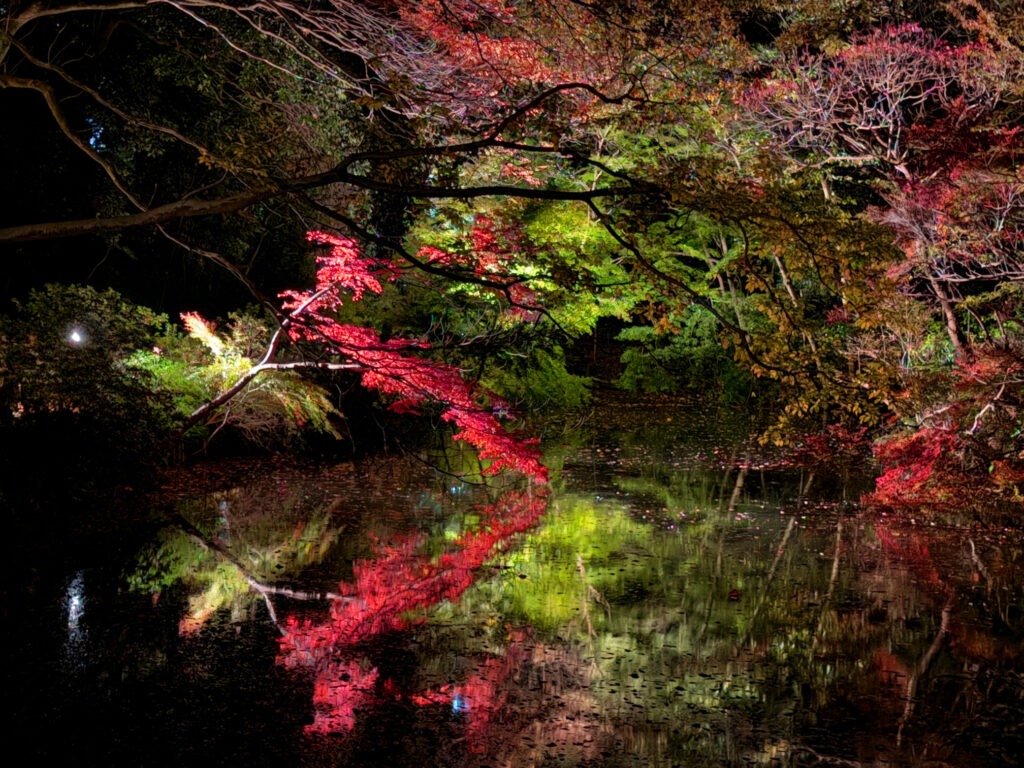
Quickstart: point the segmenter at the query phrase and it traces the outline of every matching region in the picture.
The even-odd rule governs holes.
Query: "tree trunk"
[[[945,320],[947,334],[953,346],[957,358],[964,359],[968,356],[967,342],[954,312],[953,303],[942,284],[933,276],[929,276],[928,281],[938,301]]]

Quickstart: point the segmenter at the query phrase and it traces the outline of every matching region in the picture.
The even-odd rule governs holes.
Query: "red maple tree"
[[[541,464],[536,439],[519,437],[504,430],[496,415],[509,413],[509,407],[501,399],[472,387],[455,367],[413,354],[428,351],[431,346],[422,340],[394,338],[385,341],[371,328],[339,322],[337,314],[346,293],[356,302],[368,293],[381,294],[384,282],[396,279],[405,266],[365,256],[355,241],[318,231],[308,233],[309,241],[329,246],[329,250],[319,256],[316,286],[309,291],[289,291],[283,294],[285,314],[262,359],[228,388],[193,413],[186,425],[195,423],[242,391],[261,372],[306,367],[360,372],[363,385],[391,398],[391,408],[398,412],[415,412],[428,401],[442,405],[442,418],[456,427],[454,439],[465,441],[478,450],[481,458],[490,462],[484,472],[492,475],[504,469],[519,471],[539,483],[547,482],[546,468]],[[514,303],[519,311],[526,311],[530,292],[503,270],[503,259],[488,223],[480,223],[473,235],[476,251],[474,273],[486,276],[494,287],[519,300]],[[300,343],[313,344],[331,360],[280,360],[287,338],[295,350]],[[454,261],[456,257],[439,252],[426,254],[429,259]],[[200,319],[191,313],[182,317],[194,326]]]

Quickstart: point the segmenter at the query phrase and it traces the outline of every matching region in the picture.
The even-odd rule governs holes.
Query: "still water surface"
[[[955,519],[913,519],[857,509],[849,471],[807,472],[759,469],[734,429],[709,430],[703,418],[674,409],[622,405],[548,440],[547,457],[554,479],[549,489],[476,485],[406,458],[315,468],[273,463],[223,464],[194,468],[157,499],[129,502],[127,512],[63,511],[65,521],[16,544],[14,584],[5,590],[5,618],[13,647],[6,676],[14,738],[38,758],[85,765],[509,766],[999,766],[1024,764],[1024,546],[1020,529]],[[431,457],[454,474],[474,468],[469,456]]]

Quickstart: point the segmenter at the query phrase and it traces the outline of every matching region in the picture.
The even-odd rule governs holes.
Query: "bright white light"
[[[80,331],[74,328],[70,333],[68,339],[73,344],[78,344],[83,341],[84,337]]]
[[[80,633],[79,626],[79,622],[85,611],[84,573],[79,571],[69,586],[67,592],[66,608],[68,619],[68,631],[73,635]]]

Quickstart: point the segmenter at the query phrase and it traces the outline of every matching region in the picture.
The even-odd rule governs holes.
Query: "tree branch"
[[[53,239],[121,230],[138,226],[155,225],[174,220],[235,212],[258,202],[295,192],[320,188],[341,183],[372,191],[387,192],[428,199],[464,199],[501,196],[525,199],[591,202],[600,198],[629,196],[654,190],[653,185],[636,183],[612,185],[583,191],[532,188],[498,184],[463,187],[449,187],[417,184],[409,185],[379,181],[348,171],[350,167],[360,161],[474,153],[482,149],[500,145],[492,139],[444,146],[423,147],[385,152],[363,152],[351,154],[333,169],[323,173],[272,183],[264,187],[212,200],[183,199],[134,214],[111,217],[31,224],[0,229],[0,243]],[[53,94],[45,84],[35,80],[33,85],[18,85],[14,87],[29,87]],[[67,130],[68,135],[82,147],[83,142]],[[0,85],[6,80],[22,80],[0,75]],[[94,159],[105,165],[104,161],[97,155]],[[119,186],[127,196],[128,191]]]
[[[114,185],[136,208],[145,211],[146,207],[136,198],[113,168],[85,141],[74,132],[67,120],[60,107],[52,87],[48,84],[39,80],[14,76],[0,73],[0,87],[34,90],[43,96],[52,115],[59,128],[71,142],[102,168]]]

